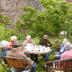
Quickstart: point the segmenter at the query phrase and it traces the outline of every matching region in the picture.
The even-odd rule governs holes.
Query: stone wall
[[[24,6],[29,6],[39,10],[42,11],[43,9],[39,1],[40,0],[0,0],[0,13],[4,14],[5,15],[10,17],[10,23],[11,25],[15,24],[18,19],[19,19],[19,14],[20,16],[23,12],[21,8]]]

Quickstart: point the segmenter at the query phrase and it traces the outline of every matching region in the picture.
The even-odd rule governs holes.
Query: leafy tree
[[[7,26],[9,24],[10,18],[7,16],[3,16],[5,15],[0,14],[0,23],[4,25],[5,26]]]
[[[72,21],[71,19],[72,15],[72,10],[71,12],[72,8],[72,4],[70,3],[68,3],[62,0],[41,0],[42,5],[44,6],[45,10],[41,12],[41,11],[36,10],[30,7],[26,7],[22,8],[25,10],[23,11],[27,11],[22,15],[20,16],[20,20],[21,19],[19,23],[17,23],[17,28],[20,30],[24,30],[22,31],[27,30],[28,33],[26,34],[31,34],[33,36],[42,36],[44,34],[48,34],[54,36],[58,36],[60,32],[60,31],[65,30],[70,33],[70,32],[72,29],[71,25]]]
[[[9,40],[9,38],[13,35],[17,33],[12,29],[7,29],[7,25],[9,24],[9,17],[5,16],[4,17],[1,13],[0,15],[0,40],[5,40],[3,39],[8,40]]]

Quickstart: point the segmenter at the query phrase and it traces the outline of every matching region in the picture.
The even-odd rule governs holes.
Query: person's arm
[[[32,42],[34,46],[36,45],[35,41]]]
[[[59,54],[60,54],[64,53],[65,49],[64,47],[65,46],[61,47]]]
[[[23,47],[25,47],[27,43],[26,39],[23,43]]]
[[[41,39],[40,38],[39,45],[42,45],[43,44],[43,40]]]
[[[53,45],[49,42],[51,41],[48,41],[47,46],[50,47]]]
[[[7,47],[10,49],[14,48],[12,47],[12,43],[10,41],[10,45]]]

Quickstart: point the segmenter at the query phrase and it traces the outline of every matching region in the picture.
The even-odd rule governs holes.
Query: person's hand
[[[26,66],[25,69],[29,69],[30,67],[31,66]]]

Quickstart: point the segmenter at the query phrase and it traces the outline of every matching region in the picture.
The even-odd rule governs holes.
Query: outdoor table
[[[24,51],[24,53],[33,54],[39,54],[37,55],[42,54],[47,54],[49,52],[43,52],[37,51],[39,52],[31,51]]]
[[[46,48],[41,48],[38,46],[34,48],[33,47],[30,51],[30,49],[28,50],[24,50],[24,53],[33,54],[38,54],[38,55],[42,54],[46,54],[50,52],[51,51],[50,47]]]

